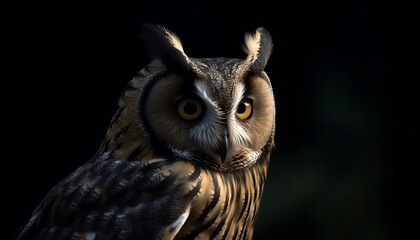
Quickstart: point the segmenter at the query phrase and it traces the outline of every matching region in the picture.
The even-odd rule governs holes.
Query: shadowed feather
[[[188,57],[184,54],[182,46],[180,41],[178,37],[170,32],[166,29],[160,26],[156,26],[151,24],[143,24],[141,29],[140,34],[141,39],[145,42],[146,47],[149,52],[151,56],[156,58],[162,62],[170,72],[177,73],[184,73],[191,72],[192,68],[189,62]]]

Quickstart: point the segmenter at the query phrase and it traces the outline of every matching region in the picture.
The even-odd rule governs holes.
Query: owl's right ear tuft
[[[263,27],[259,27],[255,32],[255,34],[249,34],[249,33],[245,35],[245,44],[243,47],[244,50],[248,55],[245,61],[249,66],[248,71],[255,72],[262,72],[264,69],[270,57],[272,51],[273,45],[271,36],[267,30]]]
[[[147,49],[152,57],[156,58],[162,62],[170,72],[178,73],[183,74],[181,73],[191,72],[192,68],[189,62],[188,58],[185,54],[180,40],[177,36],[162,26],[150,24],[142,24],[140,32],[140,37],[145,43]]]

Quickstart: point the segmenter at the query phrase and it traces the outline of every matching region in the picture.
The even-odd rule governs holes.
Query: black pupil
[[[185,104],[184,107],[184,112],[189,115],[190,115],[194,114],[197,110],[197,108],[196,104],[192,103],[193,102],[189,102]]]
[[[246,105],[242,102],[241,102],[238,107],[237,109],[237,113],[242,114],[246,111]]]

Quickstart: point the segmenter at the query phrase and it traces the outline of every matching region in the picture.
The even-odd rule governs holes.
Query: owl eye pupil
[[[177,109],[179,116],[184,120],[190,121],[198,119],[201,116],[203,109],[202,105],[198,100],[189,98],[184,98],[186,99],[182,99],[178,102]]]
[[[246,111],[246,105],[242,102],[241,102],[238,107],[237,109],[237,113],[242,114]]]
[[[189,102],[185,104],[184,107],[184,112],[189,115],[190,115],[194,114],[197,110],[197,108],[196,104],[192,103],[193,102]]]

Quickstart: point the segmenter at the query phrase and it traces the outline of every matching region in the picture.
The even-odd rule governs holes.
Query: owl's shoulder
[[[173,161],[162,158],[154,158],[146,160],[132,162],[110,158],[104,160],[87,162],[55,186],[40,204],[33,214],[30,221],[25,226],[20,239],[25,239],[25,234],[36,236],[43,232],[43,239],[53,239],[66,236],[82,236],[86,233],[95,234],[94,236],[127,234],[131,236],[139,234],[147,239],[156,236],[171,235],[177,232],[188,216],[191,203],[194,197],[200,190],[200,169],[190,163],[182,161]],[[130,229],[128,233],[118,232],[122,229]],[[134,225],[139,227],[129,227]]]

